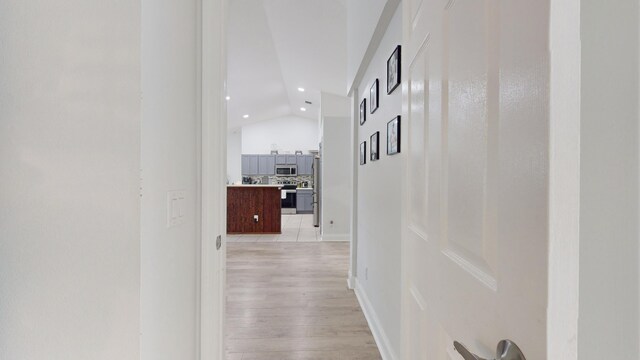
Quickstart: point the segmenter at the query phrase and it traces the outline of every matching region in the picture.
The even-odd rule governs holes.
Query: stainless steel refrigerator
[[[321,160],[320,156],[315,156],[313,164],[313,180],[314,184],[313,199],[313,221],[315,227],[319,227],[321,219],[320,220],[321,204],[321,178],[320,174],[321,170]]]

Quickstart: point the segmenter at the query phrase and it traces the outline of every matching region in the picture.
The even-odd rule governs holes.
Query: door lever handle
[[[496,356],[494,360],[527,360],[519,348],[513,341],[509,340],[502,340],[497,344]],[[461,355],[465,360],[488,360],[490,359],[485,359],[478,356],[469,351],[464,345],[454,340],[454,347]]]
[[[470,352],[465,346],[460,343],[456,341],[454,341],[454,347],[456,351],[458,351],[465,360],[488,360],[483,358],[482,358]]]

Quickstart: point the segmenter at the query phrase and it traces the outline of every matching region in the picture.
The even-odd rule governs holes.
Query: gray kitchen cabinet
[[[297,213],[301,214],[305,213],[310,214],[308,213],[313,213],[313,189],[298,189],[296,196],[296,209]]]
[[[283,155],[285,154],[281,155],[276,155],[276,164],[279,165],[286,165],[287,163],[287,155]]]
[[[308,171],[309,175],[313,175],[313,171],[314,171],[313,167],[315,156],[313,155],[306,155],[305,159],[306,163],[306,168]]]
[[[242,175],[247,176],[254,176],[259,175],[259,160],[258,155],[242,155]]]
[[[312,155],[298,155],[297,157],[297,161],[298,175],[312,175],[313,173],[313,164],[314,156]]]
[[[307,175],[306,167],[306,163],[304,157],[304,155],[297,155],[297,174],[300,175]]]
[[[286,155],[286,165],[297,165],[297,155]]]
[[[275,155],[258,155],[258,175],[265,176],[271,176],[275,175],[275,167],[276,159]]]

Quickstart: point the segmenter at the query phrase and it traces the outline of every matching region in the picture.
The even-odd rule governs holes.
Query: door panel
[[[442,241],[445,254],[492,289],[497,285],[493,271],[496,246],[492,210],[493,200],[488,193],[490,181],[495,181],[496,173],[488,168],[489,134],[493,134],[497,118],[496,112],[489,116],[488,110],[496,108],[497,96],[489,96],[489,78],[497,78],[496,65],[488,66],[488,60],[497,61],[495,56],[488,57],[488,40],[498,41],[498,35],[487,28],[489,7],[488,1],[456,1],[444,13],[443,43],[447,46],[443,49],[444,68],[448,91],[444,94],[448,117],[442,121],[446,123],[444,157],[444,182],[448,185],[444,206],[446,210],[444,220],[447,225]]]
[[[461,359],[453,347],[453,339],[465,343],[480,356],[494,358],[497,341],[508,338],[515,341],[530,359],[546,359],[547,313],[549,171],[549,88],[548,49],[540,43],[548,44],[548,15],[545,3],[517,0],[507,2],[496,0],[411,0],[405,8],[404,83],[404,116],[407,144],[406,161],[407,185],[404,209],[403,268],[403,359]]]

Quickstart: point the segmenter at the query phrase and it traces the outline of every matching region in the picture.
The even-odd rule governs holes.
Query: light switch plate
[[[186,201],[186,190],[178,190],[176,191],[169,191],[167,194],[167,227],[169,228],[182,225],[185,221]]]

